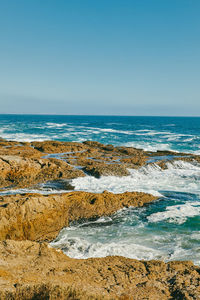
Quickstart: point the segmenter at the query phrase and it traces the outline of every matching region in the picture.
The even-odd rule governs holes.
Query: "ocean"
[[[130,170],[130,175],[125,177],[103,176],[98,179],[88,175],[84,177],[73,179],[70,184],[77,190],[102,193],[105,189],[117,194],[127,191],[142,191],[158,196],[159,200],[143,208],[131,208],[120,210],[110,217],[104,217],[91,221],[74,223],[69,227],[62,230],[56,240],[51,243],[52,246],[60,248],[68,255],[75,258],[101,257],[109,255],[118,255],[138,259],[158,259],[166,261],[175,260],[191,260],[196,264],[200,265],[200,164],[179,161],[168,163],[167,169],[163,170],[155,165],[145,166],[137,170]],[[25,141],[41,141],[45,140],[78,141],[92,140],[107,144],[120,145],[134,147],[150,151],[165,150],[200,154],[200,117],[168,117],[92,116],[25,115],[0,115],[0,137],[10,140]],[[41,190],[28,190],[30,192],[50,193],[55,192],[64,192],[51,187]],[[2,191],[0,194],[18,193],[28,191],[27,189]]]

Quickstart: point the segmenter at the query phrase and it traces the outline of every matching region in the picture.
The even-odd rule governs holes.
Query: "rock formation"
[[[168,159],[162,159],[163,156],[172,156],[174,160],[183,160],[191,162],[194,161],[200,162],[200,156],[181,153],[166,151],[148,152],[130,147],[115,147],[111,145],[106,145],[96,142],[89,141],[82,143],[68,142],[50,141],[26,143],[21,143],[10,141],[0,140],[0,187],[11,186],[15,188],[22,187],[28,187],[40,182],[45,182],[49,180],[67,179],[71,179],[76,177],[85,176],[84,172],[96,177],[112,175],[115,176],[126,176],[130,174],[128,168],[138,168],[149,163],[149,159],[155,156],[161,157],[156,163],[165,169]]]
[[[190,262],[174,262],[166,263],[159,261],[139,261],[122,257],[93,258],[85,260],[80,260],[68,258],[63,252],[50,247],[45,243],[39,243],[28,241],[12,241],[7,240],[0,243],[0,299],[4,300],[13,299],[21,300],[26,299],[100,299],[135,299],[140,300],[147,299],[151,300],[158,299],[199,299],[200,293],[200,268],[195,266]]]
[[[107,192],[100,194],[81,192],[70,192],[72,193],[49,195],[33,194],[29,194],[5,196],[0,196],[0,240],[11,239],[18,240],[49,241],[55,238],[63,227],[69,226],[70,222],[77,220],[95,218],[106,215],[110,215],[122,208],[133,206],[137,207],[151,202],[157,198],[149,194],[134,192],[129,192],[121,194],[114,194]]]
[[[48,180],[59,179],[63,178],[67,179],[72,178],[84,176],[84,173],[80,170],[75,169],[64,161],[52,158],[46,159],[42,159],[24,158],[19,156],[13,155],[0,155],[0,187],[3,187],[13,185],[17,187],[26,187],[35,184],[39,182],[44,182]]]
[[[200,268],[189,262],[174,262],[166,263],[159,261],[139,261],[118,256],[83,260],[72,259],[66,256],[62,251],[51,248],[46,242],[54,239],[62,228],[68,226],[71,222],[86,219],[91,219],[112,214],[121,208],[133,206],[143,206],[157,199],[151,195],[136,192],[119,194],[113,194],[106,191],[101,194],[89,193],[79,191],[60,194],[43,195],[30,193],[5,196],[0,196],[0,300],[48,299],[118,299],[124,300],[133,299],[140,300],[175,299],[179,300],[200,299]],[[130,147],[116,147],[91,141],[78,143],[51,141],[26,143],[13,142],[0,139],[0,187],[5,188],[31,187],[37,184],[50,181],[57,182],[62,186],[70,184],[64,180],[89,174],[96,177],[111,175],[120,176],[129,176],[129,168],[137,168],[154,162],[162,168],[166,168],[168,160],[166,156],[170,156],[171,161],[180,160],[200,162],[200,156],[166,151],[148,152]]]

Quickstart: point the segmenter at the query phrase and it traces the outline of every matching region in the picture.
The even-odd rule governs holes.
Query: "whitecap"
[[[160,135],[173,134],[170,132],[164,131],[148,130],[144,130],[142,134],[141,130],[140,132],[136,131],[132,132],[136,135],[143,136],[151,136]]]
[[[146,227],[141,227],[139,221],[134,226],[130,226],[129,220],[124,224],[122,219],[119,226],[116,222],[102,226],[102,222],[106,222],[106,220],[99,220],[90,223],[83,223],[66,228],[61,231],[58,236],[51,244],[51,246],[61,250],[68,256],[79,259],[94,257],[104,257],[110,255],[120,255],[134,259],[145,260],[158,259],[166,261],[175,260],[193,260],[197,265],[200,261],[200,253],[197,246],[200,240],[200,232],[182,234],[177,232],[165,231],[149,231]],[[128,213],[129,209],[124,210],[124,218],[128,212],[127,217],[131,219],[134,216]],[[135,213],[135,217],[140,214],[139,209]],[[195,250],[192,249],[195,244]],[[116,217],[120,214],[117,212]],[[97,226],[93,226],[95,222]],[[97,224],[99,221],[100,225]]]
[[[47,122],[46,124],[48,128],[59,128],[64,127],[68,125],[67,123],[55,123]]]
[[[60,190],[49,188],[40,189],[26,188],[23,188],[19,189],[10,189],[0,190],[0,195],[4,196],[9,195],[22,194],[29,193],[34,194],[36,193],[44,195],[56,194],[60,194],[64,193],[71,192],[70,190]]]
[[[131,141],[133,142],[128,142],[123,145],[127,147],[132,147],[142,149],[146,151],[155,152],[159,151],[158,150],[166,151],[170,151],[179,152],[172,149],[170,144],[168,143],[164,143],[161,141],[154,142],[136,141]]]
[[[200,193],[200,164],[196,163],[194,164],[182,161],[178,161],[167,163],[167,169],[163,170],[157,165],[153,164],[145,166],[139,169],[130,169],[130,175],[122,177],[110,176],[102,176],[99,178],[95,178],[91,176],[87,176],[78,178],[72,180],[72,184],[75,188],[75,190],[81,190],[91,192],[96,192],[100,193],[106,190],[115,193],[122,193],[128,191],[135,191],[144,192],[152,194],[156,196],[161,196],[163,191],[176,191],[192,193]]]
[[[158,259],[163,258],[163,254],[162,251],[158,250],[146,245],[146,246],[128,241],[123,240],[113,241],[108,241],[102,242],[98,241],[94,242],[94,241],[80,236],[75,233],[75,237],[73,232],[74,228],[71,228],[71,230],[65,229],[62,230],[57,238],[50,245],[53,247],[62,249],[64,253],[70,257],[78,259],[94,257],[103,257],[113,255],[119,255],[135,259],[142,259],[149,260],[157,258]]]
[[[49,139],[49,136],[41,134],[34,134],[18,133],[3,133],[5,134],[1,134],[1,137],[11,141],[27,142],[38,141],[44,141]]]
[[[188,217],[192,217],[200,215],[200,202],[195,201],[193,202],[189,202],[179,205],[168,206],[165,211],[161,212],[154,213],[149,216],[148,217],[149,222],[155,222],[166,221],[170,223],[183,224],[186,220],[187,222]]]

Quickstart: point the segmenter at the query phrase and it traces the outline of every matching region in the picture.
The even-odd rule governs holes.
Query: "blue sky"
[[[87,114],[134,115],[200,115],[200,0],[194,0],[93,0],[0,0],[0,113]]]

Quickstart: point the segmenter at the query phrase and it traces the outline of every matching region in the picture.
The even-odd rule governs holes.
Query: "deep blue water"
[[[51,139],[69,141],[74,141],[95,140],[104,143],[111,143],[115,145],[125,145],[138,147],[154,151],[158,149],[164,150],[169,149],[177,151],[186,151],[200,153],[200,117],[139,117],[117,116],[66,116],[34,115],[0,115],[0,136],[10,139],[23,141],[36,140],[44,140]]]
[[[78,190],[100,192],[107,190],[117,193],[128,191],[142,191],[154,194],[159,196],[159,200],[144,208],[133,208],[125,209],[108,218],[102,218],[89,222],[74,224],[70,227],[63,229],[57,239],[52,245],[61,248],[68,255],[79,258],[111,255],[115,254],[140,259],[182,260],[187,259],[193,260],[196,264],[200,264],[200,163],[189,163],[180,161],[175,163],[169,161],[168,168],[164,171],[154,165],[144,167],[138,170],[130,170],[131,174],[125,177],[104,176],[98,179],[90,176],[75,179],[70,183]],[[43,140],[83,141],[88,140],[93,140],[108,144],[132,146],[152,151],[161,150],[172,150],[200,154],[200,117],[132,117],[110,116],[58,116],[12,115],[0,115],[0,137],[12,140],[24,141]],[[46,192],[56,192],[53,188],[49,187]],[[12,190],[5,193],[16,193]],[[25,192],[21,190],[16,192]]]

